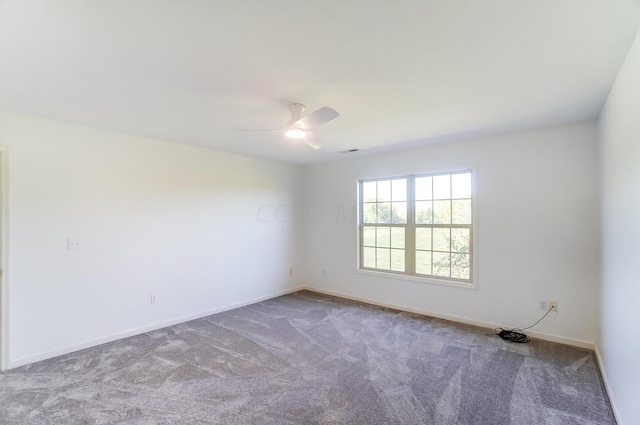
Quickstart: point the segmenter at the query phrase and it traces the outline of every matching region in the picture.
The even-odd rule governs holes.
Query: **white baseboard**
[[[325,290],[309,286],[299,286],[287,290],[256,298],[251,299],[186,316],[140,327],[102,337],[36,355],[14,360],[10,358],[7,364],[7,369],[11,369],[62,355],[151,331],[230,310],[302,290],[306,290],[342,298],[413,313],[491,329],[499,327],[507,327],[504,325],[486,322],[463,317],[445,314],[437,312],[414,308],[398,304],[384,302],[369,298],[356,296],[340,292]],[[541,339],[594,350],[596,347],[594,343],[537,332],[527,332],[530,336]],[[600,368],[604,378],[604,369]]]
[[[22,358],[15,360],[10,359],[7,365],[7,370],[77,351],[136,335],[148,332],[197,319],[263,301],[305,289],[306,288],[301,286],[268,295],[219,307],[209,310],[193,314],[132,329],[102,337],[32,356]]]
[[[431,317],[492,329],[500,327],[509,328],[512,326],[486,322],[468,318],[415,308],[393,303],[389,303],[369,298],[352,295],[340,292],[321,289],[305,285],[302,289],[324,294],[366,303],[397,310],[409,312]],[[574,346],[594,350],[595,344],[591,342],[564,337],[554,335],[540,332],[531,331],[527,331],[527,334],[535,338]]]
[[[621,424],[612,395],[611,388],[608,381],[604,364],[599,348],[597,344],[595,344],[595,349],[594,349],[597,361],[608,397],[610,402],[616,423]]]

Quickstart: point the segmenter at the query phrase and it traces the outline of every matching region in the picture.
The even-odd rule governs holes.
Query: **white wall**
[[[537,331],[576,342],[594,342],[597,328],[598,202],[595,173],[596,131],[592,123],[427,147],[421,149],[301,167],[11,114],[0,114],[0,145],[8,146],[9,184],[9,321],[9,366],[15,366],[137,332],[291,290],[303,282],[317,289],[480,323],[523,326],[539,318],[538,299],[558,299],[561,311],[547,318]],[[479,289],[471,290],[356,274],[356,183],[358,178],[420,172],[461,166],[477,166],[479,218]],[[82,250],[67,250],[66,238],[83,239]],[[304,189],[306,208],[293,208],[301,202]],[[151,294],[157,294],[157,305],[148,303]],[[289,266],[296,269],[293,278],[288,275]]]
[[[9,183],[9,336],[9,368],[18,365],[198,315],[285,292],[296,286],[295,277],[289,277],[289,268],[297,265],[298,225],[292,220],[275,220],[268,207],[299,203],[301,168],[285,164],[11,114],[0,114],[0,145],[8,147]],[[81,238],[84,245],[81,250],[67,250],[67,238]],[[157,304],[150,304],[151,293],[157,295]]]
[[[538,300],[558,300],[559,310],[534,329],[557,339],[589,346],[595,341],[598,323],[599,211],[596,166],[596,123],[582,124],[470,141],[435,145],[419,149],[310,166],[306,170],[307,203],[312,212],[307,221],[308,262],[306,266],[307,284],[317,289],[441,316],[461,318],[469,322],[525,327],[541,317]],[[463,167],[476,165],[478,214],[475,231],[479,232],[479,285],[477,290],[457,288],[390,278],[380,278],[356,273],[357,238],[356,221],[356,181],[364,177],[380,177]]]
[[[640,424],[640,364],[640,309],[637,304],[640,299],[640,93],[640,36],[639,32],[618,75],[599,120],[601,159],[602,211],[602,280],[601,299],[602,319],[598,346],[609,391],[620,425]]]

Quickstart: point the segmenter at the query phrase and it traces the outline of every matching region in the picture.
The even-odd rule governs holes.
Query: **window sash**
[[[411,175],[387,178],[365,179],[359,181],[359,268],[365,270],[395,274],[407,275],[422,278],[469,283],[473,283],[474,258],[473,205],[474,193],[470,192],[468,197],[454,197],[453,190],[453,176],[460,174],[469,174],[472,179],[472,170],[468,170]],[[430,201],[449,201],[452,206],[454,200],[469,200],[469,223],[416,223],[416,194],[415,189],[416,179],[424,177],[435,177],[437,176],[449,176],[449,197],[437,199],[433,189],[433,179]],[[385,198],[381,200],[377,191],[375,200],[363,199],[364,183],[376,182],[376,192],[378,187],[377,182],[391,182],[404,179],[406,183],[406,223],[377,223],[379,218],[376,214],[376,223],[365,223],[364,208],[365,204],[388,204],[393,200]],[[404,271],[393,270],[378,267],[377,249],[398,249],[384,246],[380,247],[376,239],[375,246],[365,244],[364,228],[374,228],[376,236],[379,228],[404,228]],[[416,244],[416,229],[468,229],[468,252],[454,251],[451,233],[449,237],[449,250],[435,250],[431,241],[431,250],[417,249]],[[441,276],[433,272],[433,253],[449,255],[449,271],[448,276]],[[416,258],[419,252],[429,252],[432,258],[431,267],[431,274],[418,273]],[[467,256],[468,264],[468,278],[453,277],[454,254],[458,260]],[[365,249],[376,249],[375,267],[365,266]],[[453,210],[449,210],[449,221],[454,221]]]

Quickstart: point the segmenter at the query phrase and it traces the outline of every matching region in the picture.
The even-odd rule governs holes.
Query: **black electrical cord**
[[[553,309],[552,306],[540,319],[533,324],[525,328],[514,328],[510,329],[498,328],[494,329],[494,334],[497,335],[505,341],[513,343],[526,343],[530,342],[530,337],[523,333],[522,331],[532,328],[545,318]]]
[[[506,330],[502,328],[496,328],[494,333],[507,342],[514,343],[526,343],[530,342],[530,337],[527,335],[521,332],[516,328],[510,330]]]

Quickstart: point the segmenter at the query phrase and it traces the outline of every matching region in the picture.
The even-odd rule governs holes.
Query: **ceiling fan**
[[[338,117],[339,113],[334,109],[327,107],[320,108],[306,115],[302,115],[305,107],[302,103],[292,103],[287,106],[292,116],[283,129],[235,129],[242,131],[273,131],[282,132],[288,138],[301,140],[314,149],[318,149],[324,145],[324,141],[317,136],[312,130]]]

